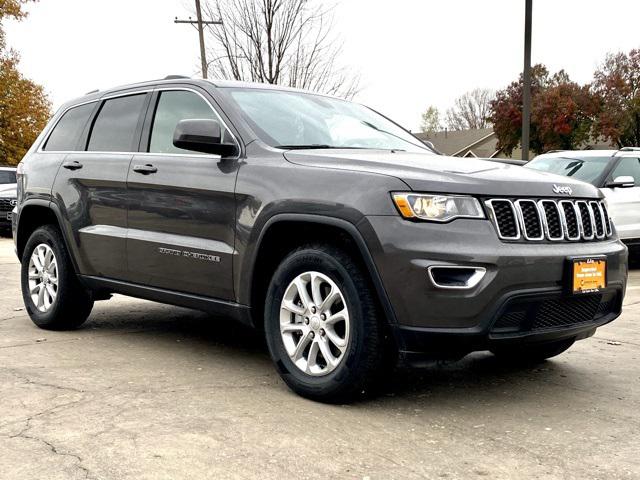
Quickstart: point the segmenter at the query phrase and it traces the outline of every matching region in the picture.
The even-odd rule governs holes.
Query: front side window
[[[534,159],[525,165],[525,167],[546,172],[563,175],[593,184],[598,183],[598,179],[602,176],[607,166],[611,160],[611,156],[597,157],[569,158],[563,157],[549,157],[541,156]]]
[[[612,174],[613,179],[620,176],[630,176],[634,178],[636,186],[640,186],[640,158],[626,157],[627,158],[622,158],[614,170]]]
[[[209,104],[199,95],[190,91],[173,91],[169,90],[160,93],[154,117],[149,146],[149,152],[171,154],[181,153],[186,154],[193,154],[193,152],[173,146],[173,137],[176,126],[183,119],[200,119],[219,120]],[[223,144],[228,139],[229,135],[221,124]]]
[[[109,99],[104,102],[93,124],[88,146],[88,151],[97,151],[128,152],[137,151],[137,140],[136,131],[145,100],[145,93]]]
[[[79,141],[85,126],[95,106],[95,102],[71,108],[67,110],[57,123],[49,136],[43,149],[46,151],[75,151],[79,149]]]
[[[433,153],[426,145],[391,121],[367,107],[347,101],[321,95],[292,91],[230,87],[220,89],[227,92],[229,98],[239,109],[244,118],[251,126],[263,142],[275,148],[348,148],[401,150],[424,153]]]

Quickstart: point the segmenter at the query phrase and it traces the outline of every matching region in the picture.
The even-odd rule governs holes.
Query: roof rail
[[[183,75],[169,75],[165,77],[164,80],[183,79],[190,79],[191,77]]]
[[[555,150],[550,150],[544,153],[550,154],[548,153],[557,153],[566,151],[568,150],[557,149],[553,149]]]
[[[89,95],[92,94],[97,93],[101,90],[97,89],[95,89],[90,91],[86,93],[85,94],[85,95]]]
[[[620,151],[640,151],[640,147],[623,147],[618,150]]]

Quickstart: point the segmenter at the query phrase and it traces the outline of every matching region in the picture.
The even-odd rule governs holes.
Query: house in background
[[[492,128],[486,128],[482,129],[477,129],[453,131],[446,130],[433,133],[427,133],[423,132],[415,135],[423,141],[430,141],[441,153],[451,156],[485,158],[505,158],[522,159],[522,154],[521,149],[515,149],[510,156],[505,155],[503,151],[497,147],[497,138],[495,133]]]
[[[514,149],[510,156],[506,155],[497,145],[497,137],[492,128],[485,128],[483,129],[476,129],[452,131],[446,130],[433,133],[420,132],[415,135],[422,140],[432,142],[437,150],[449,156],[483,158],[510,159],[521,160],[523,151],[519,148]],[[600,141],[596,143],[590,143],[582,147],[584,149],[618,149],[605,141]],[[535,156],[533,152],[531,158]]]

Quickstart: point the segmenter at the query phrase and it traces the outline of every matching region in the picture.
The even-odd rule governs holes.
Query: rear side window
[[[626,157],[621,159],[619,163],[614,170],[612,177],[614,179],[620,176],[631,176],[634,178],[636,186],[640,186],[640,158]]]
[[[68,109],[54,127],[43,149],[46,151],[74,151],[78,150],[78,144],[84,128],[95,106],[95,103],[91,103]]]
[[[144,104],[146,94],[139,94],[105,100],[93,124],[87,150],[92,151],[103,151],[128,152],[137,151],[137,127]]]

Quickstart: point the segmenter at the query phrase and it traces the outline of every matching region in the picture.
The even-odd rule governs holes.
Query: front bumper
[[[375,234],[379,248],[372,253],[397,321],[393,326],[401,350],[406,353],[434,352],[437,356],[460,356],[471,351],[490,348],[493,343],[543,341],[572,337],[580,338],[592,334],[595,328],[616,318],[620,313],[627,277],[627,248],[618,240],[583,242],[542,242],[506,243],[499,240],[490,221],[460,219],[447,224],[409,222],[394,216],[367,216],[370,234]],[[564,324],[534,325],[535,317],[547,314],[539,308],[550,308],[558,302],[562,309],[577,297],[567,292],[568,276],[567,265],[569,257],[604,255],[607,260],[607,288],[599,293],[607,303],[605,315],[580,316],[575,323]],[[469,290],[446,290],[437,288],[428,278],[427,268],[435,265],[461,265],[486,268],[486,274],[479,284]],[[495,331],[496,322],[516,306],[525,303],[530,304],[524,313],[519,313],[522,324],[516,329]],[[589,308],[601,308],[593,297],[589,302]],[[561,309],[558,319],[564,315]]]

